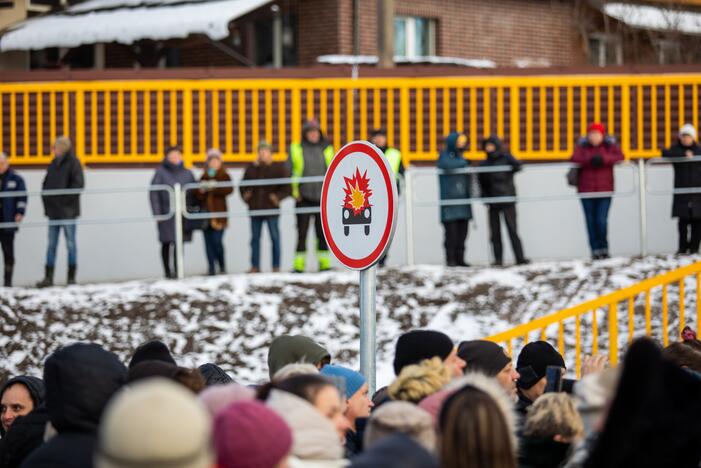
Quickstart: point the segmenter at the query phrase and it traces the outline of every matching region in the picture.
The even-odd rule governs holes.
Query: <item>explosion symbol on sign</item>
[[[367,170],[361,175],[357,167],[355,173],[352,178],[344,177],[345,186],[344,191],[345,195],[343,209],[343,215],[344,233],[347,237],[350,232],[350,225],[365,225],[365,234],[369,236],[371,220],[371,207],[370,198],[372,195],[372,191],[369,186],[370,182],[367,176]]]

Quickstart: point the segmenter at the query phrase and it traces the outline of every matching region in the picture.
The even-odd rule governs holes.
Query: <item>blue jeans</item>
[[[60,231],[63,230],[68,252],[68,263],[69,267],[76,266],[77,262],[76,229],[76,224],[72,223],[70,224],[49,226],[48,231],[48,244],[46,260],[46,267],[54,268],[56,261],[56,255],[59,239]]]
[[[280,237],[278,225],[279,216],[255,216],[251,218],[251,267],[260,269],[260,239],[262,234],[263,224],[267,223],[269,233],[272,245],[272,264],[273,268],[280,268]]]
[[[210,275],[215,275],[215,268],[217,263],[219,264],[221,273],[225,273],[225,266],[223,240],[224,230],[216,230],[209,226],[203,230],[206,252],[208,263],[208,270]]]
[[[581,200],[582,206],[584,211],[587,228],[590,247],[593,256],[604,255],[608,255],[607,224],[608,214],[611,203],[611,197],[604,197],[600,198],[590,198]]]

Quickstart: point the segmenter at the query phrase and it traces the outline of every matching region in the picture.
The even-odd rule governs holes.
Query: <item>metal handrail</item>
[[[701,194],[701,186],[697,187],[693,187],[675,188],[671,190],[661,190],[652,188],[649,183],[649,178],[646,185],[646,190],[648,194],[659,196],[693,194]],[[686,163],[701,162],[701,156],[696,155],[692,157],[662,157],[649,159],[646,163],[648,166],[661,165],[673,165],[681,163]]]
[[[167,193],[169,197],[168,212],[161,215],[139,216],[115,218],[89,218],[61,219],[40,221],[0,222],[0,229],[10,228],[29,227],[63,226],[68,225],[93,225],[116,224],[153,221],[167,221],[175,215],[174,196],[174,190],[172,186],[159,184],[145,187],[90,188],[52,189],[37,191],[10,191],[0,192],[0,198],[12,198],[38,196],[44,197],[74,195],[134,193],[146,193],[163,191]]]

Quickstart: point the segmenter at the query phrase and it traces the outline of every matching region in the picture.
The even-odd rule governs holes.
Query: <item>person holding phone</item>
[[[553,367],[562,369],[566,369],[565,363],[561,354],[551,345],[544,341],[536,341],[528,344],[524,347],[519,355],[517,362],[517,370],[519,377],[517,382],[518,392],[518,401],[516,405],[516,411],[524,417],[527,413],[527,409],[541,396],[545,393],[547,382],[547,373],[548,367]]]

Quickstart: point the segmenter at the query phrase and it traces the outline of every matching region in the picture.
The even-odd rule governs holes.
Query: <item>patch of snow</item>
[[[496,63],[487,59],[470,59],[455,57],[429,56],[419,56],[415,57],[395,56],[394,61],[399,64],[436,64],[455,65],[474,68],[496,68]],[[377,56],[371,55],[324,55],[317,57],[317,62],[322,63],[336,65],[372,65],[377,64],[379,60]]]
[[[0,37],[0,51],[19,50],[37,50],[52,47],[72,48],[85,44],[110,43],[114,42],[129,44],[142,39],[163,40],[187,37],[192,34],[203,34],[214,40],[220,40],[229,36],[229,22],[262,6],[271,0],[226,0],[186,3],[131,0],[93,0],[84,4],[75,5],[64,12],[48,14],[28,19],[12,27]]]
[[[5,288],[0,295],[0,358],[4,364],[0,378],[21,373],[40,375],[44,359],[58,347],[76,341],[94,341],[117,353],[126,363],[138,345],[152,337],[166,341],[181,365],[192,367],[215,361],[242,383],[259,383],[267,377],[267,350],[272,339],[282,334],[303,334],[311,337],[330,350],[335,362],[352,367],[358,367],[359,327],[357,272],[335,271],[326,273],[233,275],[172,280],[133,281],[116,284],[93,284],[41,289]],[[444,331],[457,342],[489,336],[541,316],[566,308],[700,259],[701,257],[672,257],[616,258],[594,263],[582,261],[544,262],[510,268],[447,268],[433,265],[383,269],[378,276],[377,307],[377,385],[387,385],[394,377],[392,363],[397,336],[410,329],[431,328]],[[669,286],[669,336],[678,330],[678,287]],[[657,287],[651,294],[654,335],[661,336],[661,291]],[[574,323],[565,324],[566,359],[571,369],[574,359]],[[644,294],[635,300],[635,332],[644,331]],[[605,310],[598,311],[600,353],[608,349]],[[591,313],[582,317],[583,350],[591,346]],[[695,278],[689,278],[685,284],[687,311],[695,303],[696,291]],[[622,345],[627,338],[627,304],[621,304],[619,334]],[[557,343],[558,325],[545,331],[551,342]],[[520,343],[514,343],[514,352],[518,354]]]
[[[518,68],[535,68],[533,67],[542,68],[546,68],[551,66],[552,64],[550,60],[545,58],[532,58],[527,57],[523,58],[518,58],[513,60],[513,64]]]
[[[603,6],[603,11],[608,15],[632,27],[661,31],[673,31],[696,35],[701,33],[701,13],[691,11],[653,6],[628,4],[629,3],[608,3]]]

